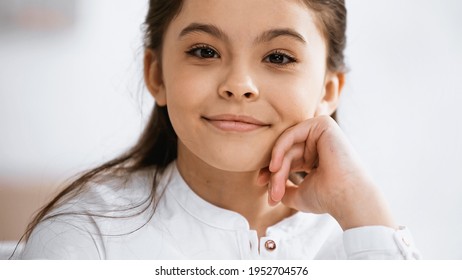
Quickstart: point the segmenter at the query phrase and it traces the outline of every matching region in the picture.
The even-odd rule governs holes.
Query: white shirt
[[[204,200],[192,191],[182,178],[177,169],[176,164],[172,163],[161,176],[156,194],[156,209],[144,199],[148,197],[152,184],[152,170],[137,172],[127,179],[115,179],[91,187],[86,191],[57,209],[54,213],[76,212],[72,214],[65,214],[40,223],[32,234],[20,256],[24,259],[414,259],[419,257],[408,230],[404,228],[397,230],[381,226],[360,227],[343,232],[336,221],[329,215],[318,215],[299,212],[268,228],[265,237],[258,239],[257,232],[250,229],[247,220],[238,213],[220,208]],[[111,217],[89,216],[88,212]],[[127,209],[131,204],[133,209]],[[145,211],[138,215],[141,210]]]

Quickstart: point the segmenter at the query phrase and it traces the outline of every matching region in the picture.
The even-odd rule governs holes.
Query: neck
[[[239,213],[246,218],[251,228],[257,231],[259,237],[265,236],[267,228],[272,225],[293,214],[293,210],[281,204],[274,207],[269,206],[268,199],[267,183],[258,183],[257,180],[260,170],[244,172],[232,172],[218,169],[204,162],[196,156],[180,142],[178,149],[177,165],[180,173],[191,189],[198,195],[205,200],[219,207]]]

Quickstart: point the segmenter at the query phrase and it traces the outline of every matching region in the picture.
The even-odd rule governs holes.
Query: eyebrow
[[[259,35],[255,41],[256,43],[267,42],[268,42],[278,37],[283,36],[288,36],[293,38],[301,42],[302,43],[306,44],[307,42],[303,36],[301,34],[294,30],[290,28],[276,28],[278,29],[273,29],[263,32],[260,36]]]
[[[229,37],[219,28],[215,25],[198,23],[191,23],[180,32],[179,37],[180,38],[192,33],[205,33],[222,40],[226,41],[230,41]],[[255,43],[268,42],[278,37],[282,36],[286,36],[291,37],[302,43],[306,44],[307,42],[303,36],[299,33],[293,29],[289,28],[274,28],[276,29],[271,29],[264,32],[256,38]]]
[[[186,27],[180,32],[179,37],[180,38],[192,33],[197,33],[199,32],[206,33],[212,36],[220,39],[225,41],[229,41],[229,38],[221,29],[214,25],[197,23],[192,23]]]

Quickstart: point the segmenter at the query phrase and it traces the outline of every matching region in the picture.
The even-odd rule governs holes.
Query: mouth
[[[202,120],[203,119],[216,128],[223,131],[230,132],[248,132],[271,126],[269,124],[261,121],[249,116],[222,114],[224,115],[206,116],[202,116]]]

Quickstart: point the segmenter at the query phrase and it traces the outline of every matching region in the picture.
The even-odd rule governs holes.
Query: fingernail
[[[268,203],[270,206],[272,201],[271,196],[271,184],[269,181],[268,186]]]
[[[270,192],[270,196],[273,202],[274,200],[275,202],[274,197],[273,188],[271,184]]]

